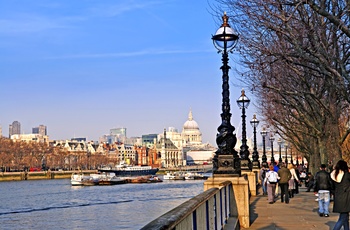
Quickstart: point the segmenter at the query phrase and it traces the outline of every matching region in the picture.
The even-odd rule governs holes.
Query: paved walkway
[[[282,204],[279,196],[274,204],[269,204],[267,200],[267,196],[262,195],[261,188],[258,192],[260,193],[255,197],[251,197],[250,202],[250,221],[251,225],[249,229],[256,230],[293,230],[300,229],[305,230],[309,229],[326,230],[332,230],[338,218],[338,213],[332,213],[333,205],[332,201],[330,205],[330,217],[320,217],[318,214],[318,202],[315,201],[316,197],[313,192],[306,192],[306,188],[303,187],[299,189],[299,194],[297,194],[291,199],[289,204],[283,203]]]

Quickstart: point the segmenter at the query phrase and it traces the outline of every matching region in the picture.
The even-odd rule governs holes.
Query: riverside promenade
[[[242,228],[240,229],[261,230],[292,230],[299,229],[306,230],[310,229],[325,230],[332,230],[338,218],[338,213],[333,213],[333,202],[330,203],[330,217],[320,217],[318,214],[318,202],[314,200],[318,197],[314,196],[314,192],[306,192],[306,188],[302,187],[299,190],[299,194],[297,194],[291,199],[289,204],[283,203],[282,204],[279,196],[274,204],[269,204],[267,200],[267,196],[262,195],[261,188],[259,190],[257,196],[252,196],[250,199],[250,228]]]

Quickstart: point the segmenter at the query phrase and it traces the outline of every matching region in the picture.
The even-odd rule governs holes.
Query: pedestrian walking
[[[279,178],[277,173],[274,170],[273,164],[269,166],[269,171],[266,172],[266,175],[264,183],[268,184],[267,185],[267,191],[269,204],[273,204],[275,201],[275,191],[277,182]]]
[[[305,192],[310,192],[311,190],[314,186],[314,177],[311,172],[308,172],[306,182],[307,191]]]
[[[340,230],[342,226],[345,230],[349,230],[349,223],[350,201],[350,176],[349,169],[347,163],[343,160],[339,160],[331,174],[331,177],[334,182],[335,191],[334,192],[334,199],[333,212],[340,213],[338,220],[334,226],[333,230]]]
[[[267,195],[267,185],[264,181],[266,176],[266,172],[269,170],[264,166],[266,165],[262,165],[262,166],[259,172],[259,178],[261,182],[263,193],[263,195]]]
[[[297,176],[294,165],[292,164],[288,164],[288,168],[291,174],[291,178],[288,182],[288,192],[289,198],[293,198],[294,196],[294,192],[297,185],[295,182],[296,181],[300,182],[299,181],[298,176]]]
[[[315,194],[318,194],[319,214],[319,216],[322,216],[329,217],[330,194],[330,193],[333,189],[333,183],[331,179],[330,175],[326,170],[326,166],[325,164],[321,164],[320,169],[315,175],[314,180],[314,184],[313,188]]]
[[[299,193],[300,179],[300,172],[303,171],[303,166],[301,166],[301,169],[295,165],[294,167],[297,177],[298,178],[294,178],[295,185],[295,189],[293,190],[294,194],[298,194]]]
[[[273,165],[275,173],[276,172],[277,173],[280,168],[278,164],[275,162],[270,163]],[[275,198],[277,198],[279,193],[279,183],[277,182],[275,190]]]
[[[284,200],[287,205],[289,202],[289,193],[288,195],[289,180],[290,180],[292,176],[290,170],[287,169],[285,163],[283,163],[278,171],[278,175],[280,179],[279,180],[279,185],[281,189],[281,201],[283,204]]]

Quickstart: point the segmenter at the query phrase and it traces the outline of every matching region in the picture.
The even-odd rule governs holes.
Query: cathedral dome
[[[183,128],[185,130],[199,130],[199,127],[196,121],[193,120],[192,110],[191,112],[190,110],[188,120],[184,123]]]
[[[199,127],[196,121],[192,120],[188,120],[184,123],[183,128],[183,129],[188,130],[199,130]]]
[[[188,120],[184,123],[183,128],[182,135],[185,142],[189,144],[200,144],[202,141],[202,135],[199,129],[199,127],[196,121],[193,120],[193,118],[192,111],[190,110],[188,118]]]

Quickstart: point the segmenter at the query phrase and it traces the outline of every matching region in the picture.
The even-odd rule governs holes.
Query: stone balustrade
[[[205,191],[197,196],[184,203],[154,220],[142,228],[144,230],[153,229],[151,230],[160,229],[164,230],[168,229],[175,230],[185,229],[183,230],[194,229],[240,229],[238,215],[238,211],[235,199],[234,190],[230,181],[223,181],[216,184],[215,187],[209,188]]]

